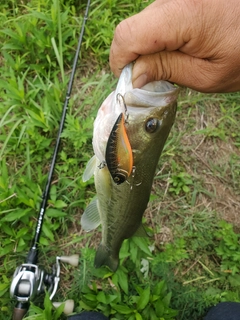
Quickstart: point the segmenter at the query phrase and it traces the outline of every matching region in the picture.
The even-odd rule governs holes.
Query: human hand
[[[133,87],[140,87],[151,81],[158,80],[167,80],[203,92],[228,92],[240,90],[240,0],[157,0],[141,12],[121,22],[116,29],[110,52],[110,66],[115,75],[119,76],[122,68],[130,62],[136,60],[133,70]]]

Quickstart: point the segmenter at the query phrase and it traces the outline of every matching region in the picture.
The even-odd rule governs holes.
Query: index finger
[[[156,53],[164,50],[171,51],[179,49],[189,41],[190,37],[190,28],[194,15],[194,7],[190,4],[196,1],[176,0],[159,0],[154,2],[141,12],[121,22],[116,28],[110,51],[110,66],[115,75],[119,76],[123,67],[136,59],[141,55]]]

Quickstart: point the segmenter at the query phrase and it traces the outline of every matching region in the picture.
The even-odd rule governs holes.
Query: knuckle
[[[205,62],[202,66],[198,81],[198,86],[201,92],[218,92],[220,87],[222,83],[224,83],[225,74],[224,70],[221,70],[218,65],[214,63],[209,61],[205,61]]]
[[[131,29],[127,20],[122,20],[117,26],[115,30],[114,36],[114,40],[117,45],[119,46],[123,46],[125,44],[126,38],[126,33],[128,36],[131,35],[130,29],[131,31]]]
[[[155,72],[155,78],[161,80],[170,80],[172,76],[171,69],[172,71],[172,66],[170,56],[166,53],[168,52],[160,52],[158,55],[158,59],[155,60],[155,64],[154,68]]]

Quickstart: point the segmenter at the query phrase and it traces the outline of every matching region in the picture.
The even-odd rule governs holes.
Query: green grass
[[[240,112],[240,93],[229,94],[206,95],[183,89],[180,94],[177,118],[156,171],[150,203],[145,215],[144,222],[152,236],[148,238],[134,238],[124,242],[121,252],[120,269],[114,274],[103,268],[96,270],[93,266],[95,251],[100,239],[100,230],[87,234],[81,231],[80,218],[85,206],[95,194],[93,182],[83,183],[81,178],[85,165],[93,154],[91,142],[93,121],[100,104],[115,87],[117,81],[109,70],[108,58],[111,41],[116,24],[124,18],[139,11],[150,2],[137,0],[133,1],[92,1],[78,66],[53,180],[40,245],[40,263],[49,271],[57,255],[80,253],[80,263],[77,269],[64,265],[60,286],[55,300],[75,299],[75,311],[98,310],[115,319],[160,319],[197,320],[202,318],[208,307],[220,301],[240,301],[239,256],[238,252],[240,221],[238,214],[240,199],[239,175],[240,171],[240,137],[239,130]],[[9,296],[9,288],[14,269],[25,261],[36,225],[36,221],[52,155],[80,28],[87,2],[47,0],[17,1],[1,1],[0,37],[1,41],[0,76],[0,252],[0,319],[11,319],[11,313],[14,303]],[[52,306],[48,297],[41,296],[32,304],[28,319],[65,319],[60,310],[56,311]]]

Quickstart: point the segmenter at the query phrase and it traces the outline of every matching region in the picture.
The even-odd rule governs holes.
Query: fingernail
[[[147,82],[147,76],[144,72],[144,74],[142,74],[139,76],[134,80],[133,81],[133,87],[136,88],[140,88],[144,86]]]

